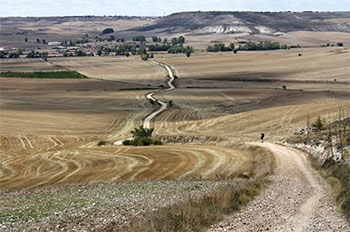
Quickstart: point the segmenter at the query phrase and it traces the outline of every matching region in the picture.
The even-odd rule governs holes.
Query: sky
[[[310,11],[350,11],[350,0],[165,0],[74,0],[0,0],[0,17],[15,16],[61,16],[84,15],[118,15],[141,16],[164,16],[175,12],[192,11],[210,11],[214,10],[219,11]]]

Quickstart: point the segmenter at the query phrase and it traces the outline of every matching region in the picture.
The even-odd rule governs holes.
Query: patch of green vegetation
[[[160,145],[163,143],[159,140],[155,140],[151,138],[154,128],[145,128],[142,126],[138,127],[140,128],[136,128],[132,131],[131,132],[133,135],[133,139],[131,140],[125,140],[123,141],[123,145],[130,146],[128,145],[137,146],[143,146],[156,145]]]
[[[0,224],[2,224],[8,222],[26,222],[30,220],[34,220],[37,221],[52,214],[53,211],[58,210],[63,210],[64,208],[63,204],[56,202],[48,201],[50,202],[48,202],[44,204],[35,204],[24,207],[20,209],[5,210],[1,212],[0,213]]]
[[[17,78],[30,78],[49,79],[87,79],[88,77],[82,74],[75,71],[57,71],[53,72],[0,72],[0,77]]]

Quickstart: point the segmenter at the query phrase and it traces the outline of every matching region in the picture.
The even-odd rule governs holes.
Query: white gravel
[[[229,216],[221,222],[211,227],[208,231],[235,231],[239,232],[248,231],[336,231],[346,232],[350,231],[350,227],[343,216],[338,213],[334,204],[330,196],[330,187],[307,163],[306,156],[299,151],[274,144],[263,144],[274,152],[277,163],[277,168],[274,175],[271,178],[272,183],[265,192],[252,201],[243,209],[239,212]]]

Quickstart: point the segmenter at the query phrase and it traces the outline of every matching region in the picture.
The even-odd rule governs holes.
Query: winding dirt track
[[[250,202],[248,206],[238,213],[228,217],[223,221],[211,228],[210,231],[314,231],[350,231],[350,226],[346,223],[345,219],[336,212],[336,209],[329,195],[329,187],[309,165],[305,154],[294,149],[270,143],[259,144],[253,143],[270,149],[275,154],[277,165],[277,169],[275,173],[272,177],[273,184],[270,185],[266,192]]]
[[[155,93],[162,93],[170,91],[175,89],[175,86],[173,85],[174,79],[175,79],[172,71],[168,65],[154,61],[151,63],[157,64],[165,68],[166,68],[167,71],[169,76],[169,79],[167,83],[169,87],[170,88],[165,89],[165,90],[148,93],[146,96],[146,99],[151,100],[154,102],[156,102],[161,105],[160,109],[156,110],[146,117],[146,118],[143,123],[143,127],[146,128],[150,128],[151,120],[164,111],[168,109],[168,104],[165,102],[158,100],[153,97]],[[114,142],[113,145],[122,145],[124,138],[123,140],[119,140]],[[128,138],[126,139],[130,139],[132,138]]]

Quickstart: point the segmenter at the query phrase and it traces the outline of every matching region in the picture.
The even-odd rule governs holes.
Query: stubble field
[[[144,62],[134,58],[96,57],[78,58],[59,58],[49,59],[49,63],[36,60],[1,61],[2,70],[22,71],[68,69],[80,72],[94,79],[77,80],[1,78],[0,146],[0,187],[3,192],[0,199],[4,204],[2,211],[17,217],[4,216],[1,223],[7,223],[7,229],[23,228],[28,223],[34,227],[47,228],[46,221],[50,221],[50,229],[59,230],[53,226],[58,222],[54,216],[55,209],[50,201],[69,197],[74,200],[67,202],[74,213],[74,220],[64,211],[65,205],[59,205],[59,219],[71,229],[84,229],[100,225],[106,226],[113,219],[127,221],[142,209],[156,207],[160,201],[156,200],[147,207],[137,205],[146,197],[141,194],[155,191],[151,198],[162,196],[168,199],[178,198],[178,192],[211,191],[220,179],[234,178],[242,174],[249,178],[253,169],[270,162],[272,157],[264,156],[262,161],[257,162],[256,158],[248,148],[239,144],[249,141],[257,141],[260,133],[265,132],[267,141],[278,141],[306,126],[307,116],[313,121],[319,116],[327,120],[336,118],[340,108],[349,113],[348,49],[319,48],[286,51],[258,52],[242,52],[237,55],[229,54],[195,54],[189,59],[179,55],[172,57],[164,53],[156,60],[169,64],[177,77],[175,90],[154,95],[160,100],[167,102],[172,101],[172,106],[155,118],[151,124],[157,137],[170,142],[162,146],[138,147],[112,146],[111,142],[130,137],[130,130],[141,124],[143,119],[157,107],[146,100],[145,95],[161,85],[165,85],[167,78],[166,70],[150,61]],[[34,196],[20,204],[27,206],[22,213],[16,214],[20,206],[12,206],[11,196],[19,199]],[[119,202],[120,209],[108,206],[109,198]],[[123,213],[114,216],[103,214],[101,208],[111,213],[116,210]],[[39,208],[32,208],[31,204],[41,198],[46,202],[38,204]],[[96,146],[99,140],[107,140],[107,146]],[[83,213],[77,211],[75,207],[87,207]],[[125,201],[133,202],[133,205],[124,205]],[[97,197],[91,200],[91,195],[96,193]],[[216,180],[212,184],[204,180]],[[82,186],[80,191],[76,191],[77,186]],[[287,89],[283,90],[281,85],[286,85]]]

